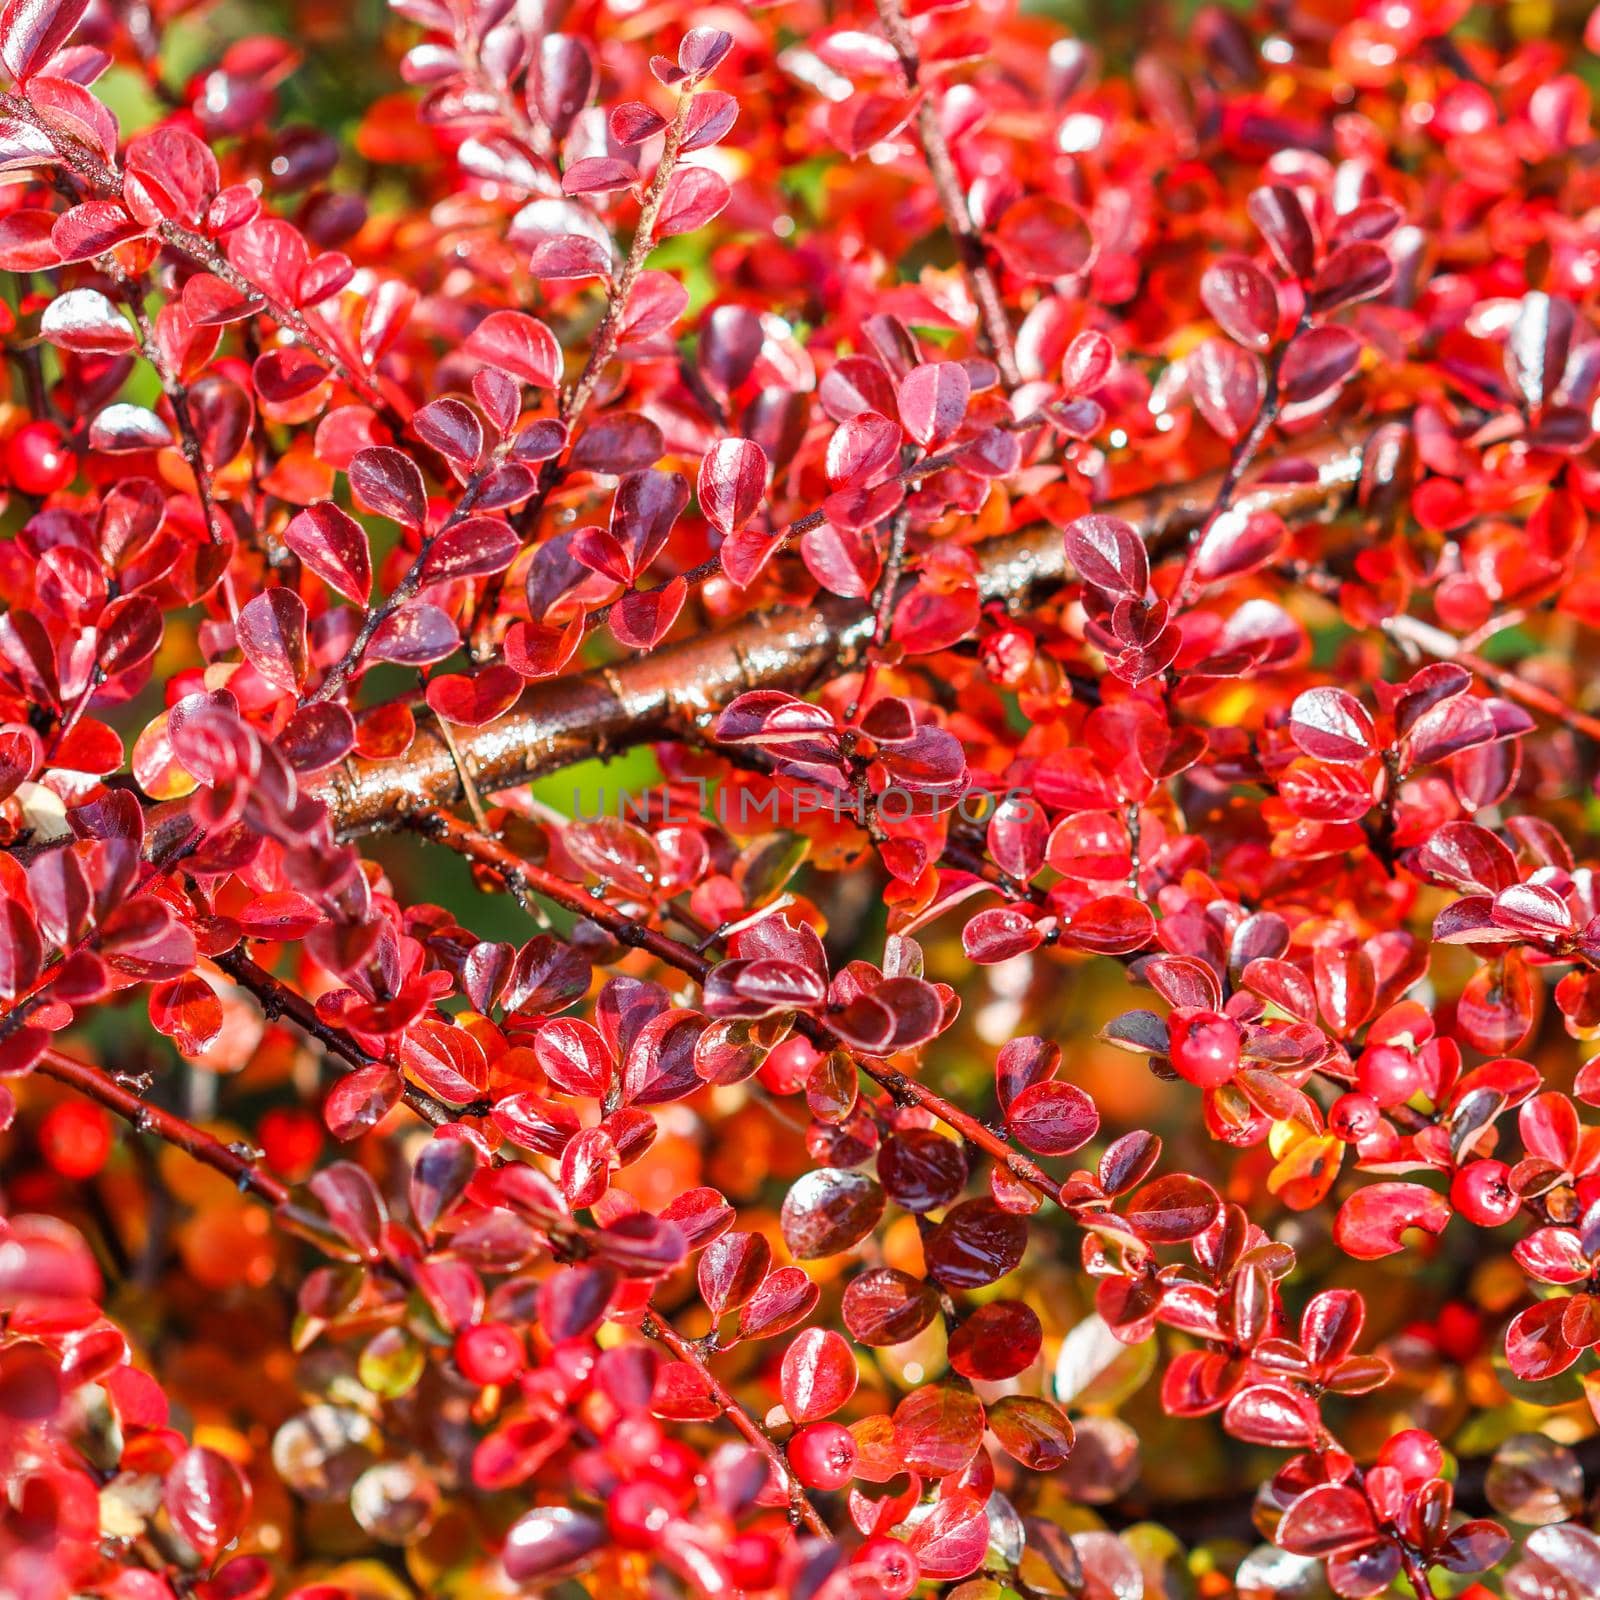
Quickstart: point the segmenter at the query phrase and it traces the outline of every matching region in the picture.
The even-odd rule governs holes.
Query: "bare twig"
[[[747,1411],[712,1372],[697,1346],[683,1338],[658,1311],[642,1320],[641,1331],[648,1337],[660,1343],[678,1359],[696,1368],[714,1400],[741,1436],[766,1457],[779,1482],[787,1485],[794,1516],[816,1535],[831,1539],[829,1529],[791,1470],[784,1454],[762,1425]]]
[[[917,133],[946,224],[956,243],[971,286],[987,342],[1007,388],[1015,388],[1020,381],[1011,329],[988,253],[975,224],[931,94],[923,93],[916,115]],[[875,0],[878,16],[896,53],[911,93],[923,89],[921,58],[898,0]]]

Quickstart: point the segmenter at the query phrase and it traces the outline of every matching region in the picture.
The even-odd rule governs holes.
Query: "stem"
[[[1595,741],[1600,742],[1600,719],[1568,704],[1550,691],[1468,650],[1450,634],[1431,624],[1410,616],[1397,616],[1383,620],[1382,629],[1393,638],[1411,645],[1440,661],[1452,661],[1481,677],[1506,696]]]
[[[211,469],[205,458],[189,404],[188,391],[162,359],[158,340],[145,303],[148,287],[118,269],[113,273],[123,290],[138,325],[141,351],[157,374],[172,408],[180,439],[181,451],[195,481],[197,494],[210,541],[214,544],[223,543],[224,531],[214,502]]]
[[[298,309],[280,300],[244,276],[208,238],[176,222],[169,220],[158,223],[153,230],[163,243],[249,298],[260,302],[270,315],[298,341],[321,359],[351,387],[381,411],[394,428],[403,428],[404,421],[372,379],[349,364],[320,330]],[[29,125],[48,139],[62,163],[95,197],[122,202],[122,179],[116,168],[42,117],[24,96],[0,91],[0,111]]]
[[[542,467],[534,496],[514,520],[520,534],[526,539],[535,529],[549,496],[565,478],[571,443],[571,426],[582,417],[605,370],[619,346],[626,309],[638,279],[655,244],[655,228],[669,182],[675,170],[693,94],[682,93],[666,135],[661,157],[642,201],[639,219],[621,272],[613,282],[585,364],[574,387],[562,397],[558,414],[569,429],[568,449]],[[487,580],[467,629],[469,642],[477,641],[497,607],[504,583],[504,574],[497,574]]]
[[[815,1535],[832,1540],[831,1532],[789,1467],[786,1456],[764,1428],[740,1403],[713,1374],[698,1348],[681,1336],[658,1311],[642,1320],[641,1332],[661,1344],[678,1359],[695,1367],[705,1382],[711,1395],[735,1429],[754,1447],[766,1457],[779,1482],[787,1485],[793,1512]]]
[[[302,698],[302,704],[326,701],[341,691],[349,679],[360,667],[373,638],[384,622],[413,598],[421,588],[428,559],[438,540],[469,514],[492,470],[499,465],[501,453],[497,452],[474,473],[465,486],[460,500],[434,532],[423,538],[417,555],[397,585],[379,605],[367,609],[361,627],[342,657],[330,667],[315,692]]]
[[[496,838],[472,828],[445,812],[433,812],[415,819],[414,826],[423,834],[498,876],[509,885],[541,897],[608,930],[623,945],[645,951],[702,983],[715,963],[689,947],[649,927],[574,884],[526,861]]]
[[[986,339],[1007,389],[1015,389],[1020,381],[1011,329],[987,250],[975,224],[932,97],[925,93],[917,110],[917,133],[946,224],[956,243],[972,290]],[[897,54],[909,88],[914,94],[921,86],[921,58],[898,0],[875,0],[878,17]]]
[[[1294,336],[1278,345],[1267,365],[1264,394],[1255,419],[1246,434],[1236,445],[1209,514],[1191,537],[1187,555],[1174,596],[1173,611],[1181,611],[1187,603],[1193,586],[1194,572],[1207,531],[1232,505],[1244,475],[1249,469],[1280,413],[1282,400],[1279,380],[1282,362]],[[1309,312],[1303,312],[1295,332],[1296,336],[1309,326]]]
[[[445,813],[433,813],[414,822],[419,831],[498,875],[599,924],[632,948],[642,949],[702,984],[716,964],[690,946],[648,927],[566,881],[526,862],[501,842],[480,833]],[[861,1059],[851,1052],[860,1070],[899,1102],[918,1105],[970,1143],[982,1149],[1021,1182],[1060,1204],[1060,1187],[1030,1159],[1013,1148],[1004,1138],[925,1084],[879,1062]],[[831,1049],[840,1045],[824,1017],[803,1016],[798,1025],[820,1048]]]
[[[252,1193],[275,1208],[288,1206],[292,1193],[280,1180],[260,1170],[251,1158],[181,1118],[147,1102],[94,1067],[53,1049],[46,1051],[34,1071],[69,1086],[131,1124],[138,1131],[154,1135],[229,1178],[243,1192]]]
[[[246,991],[255,996],[268,1020],[287,1020],[352,1070],[385,1063],[364,1053],[352,1038],[323,1020],[312,1003],[250,958],[242,946],[213,958],[216,965]],[[449,1107],[407,1081],[401,1098],[418,1117],[435,1128],[475,1113],[474,1106]]]
[[[675,170],[692,100],[692,92],[680,95],[673,122],[667,128],[662,154],[642,202],[639,220],[622,270],[614,284],[583,369],[562,411],[563,419],[571,422],[582,416],[605,369],[615,353],[621,338],[622,326],[632,291],[655,244],[655,228],[670,180]]]
[[[910,486],[947,467],[959,465],[967,448],[962,446],[925,459],[898,473],[886,482],[896,485]],[[795,520],[772,535],[774,556],[795,538],[822,525],[826,520],[825,510],[815,510]],[[681,575],[683,581],[691,589],[723,572],[721,554],[711,557]],[[585,632],[592,631],[604,624],[614,609],[615,601],[586,614],[584,621]],[[1040,425],[1037,416],[999,425],[1011,432]],[[884,606],[896,596],[892,585],[886,602],[880,593],[879,605]],[[642,593],[655,593],[677,580],[673,579]],[[900,549],[903,556],[903,534]]]

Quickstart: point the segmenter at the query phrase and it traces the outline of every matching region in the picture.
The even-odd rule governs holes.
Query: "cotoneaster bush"
[[[0,9],[0,266],[7,271],[0,532],[0,1593],[18,1600],[376,1600],[517,1595],[1149,1600],[1393,1595],[1585,1600],[1600,1592],[1600,1065],[1600,881],[1596,877],[1600,148],[1591,113],[1600,22],[1559,5],[1424,0],[1079,16],[1010,0],[644,4],[610,0],[397,0],[386,20],[309,6],[260,33],[245,6],[9,0]],[[333,126],[298,120],[303,54]]]

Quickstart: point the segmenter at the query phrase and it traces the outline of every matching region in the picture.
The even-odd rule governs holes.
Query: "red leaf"
[[[32,78],[71,37],[88,8],[89,0],[7,0],[0,12],[0,58],[12,76],[20,83]]]
[[[1322,687],[1304,691],[1291,706],[1289,729],[1296,743],[1308,756],[1335,763],[1360,763],[1376,752],[1376,735],[1371,717],[1357,699],[1346,691],[1332,687]]]
[[[1018,1395],[1006,1395],[988,1409],[988,1425],[1007,1452],[1029,1469],[1039,1472],[1052,1472],[1063,1466],[1073,1447],[1075,1436],[1072,1424],[1058,1407],[1044,1399]]]
[[[129,322],[104,295],[95,290],[85,288],[71,290],[59,295],[46,307],[40,322],[40,334],[54,346],[80,354],[91,353],[121,354],[136,348],[137,340]]]
[[[1209,425],[1228,442],[1241,438],[1255,417],[1261,403],[1264,379],[1260,358],[1223,339],[1208,339],[1195,350],[1188,361],[1188,387],[1196,406]]]
[[[1279,318],[1279,304],[1273,284],[1264,272],[1245,256],[1227,256],[1209,266],[1200,280],[1200,296],[1207,309],[1228,336],[1247,349],[1259,353],[1268,350],[1275,339]]]
[[[1348,1485],[1328,1483],[1316,1486],[1295,1500],[1284,1514],[1275,1535],[1277,1544],[1295,1554],[1322,1558],[1371,1543],[1378,1533],[1376,1520],[1366,1496]]]
[[[371,561],[367,535],[358,523],[331,501],[322,501],[295,515],[284,532],[285,545],[338,593],[357,604],[365,604],[370,595],[372,583]]]
[[[467,339],[464,348],[467,354],[535,388],[556,388],[563,373],[561,351],[555,337],[545,324],[526,314],[514,311],[495,311],[485,318]]]
[[[964,420],[970,395],[970,383],[965,369],[957,362],[936,362],[914,368],[899,384],[897,402],[902,425],[907,433],[928,451],[935,450],[954,434]]]
[[[307,615],[304,603],[294,591],[276,587],[254,597],[241,608],[236,627],[241,649],[246,657],[267,682],[286,693],[297,694],[306,682],[308,667]]]
[[[421,472],[412,459],[399,450],[386,446],[372,446],[357,451],[348,464],[347,471],[352,490],[360,504],[368,511],[413,529],[421,528],[427,518],[427,495]]]
[[[1285,350],[1279,371],[1280,386],[1286,400],[1294,404],[1305,404],[1324,398],[1352,375],[1360,361],[1362,346],[1358,336],[1342,325],[1332,324],[1310,329],[1298,335]]]
[[[1436,1235],[1443,1231],[1451,1217],[1451,1207],[1446,1197],[1414,1183],[1389,1182],[1370,1185],[1350,1196],[1341,1207],[1334,1225],[1334,1240],[1345,1253],[1360,1260],[1377,1259],[1397,1252],[1403,1248],[1402,1234],[1414,1228]]]
[[[1042,282],[1084,273],[1095,254],[1094,240],[1084,216],[1066,203],[1041,195],[1032,195],[1006,208],[994,235],[994,243],[1009,267],[1021,276]]]
[[[250,1484],[235,1464],[215,1451],[195,1446],[185,1452],[168,1471],[163,1486],[163,1503],[178,1533],[209,1564],[240,1534],[251,1504]]]
[[[1006,1116],[1007,1130],[1030,1151],[1042,1156],[1065,1156],[1080,1148],[1094,1137],[1099,1127],[1099,1113],[1090,1097],[1074,1085],[1057,1082],[1044,1082],[1025,1087],[1010,1104]]]
[[[1063,534],[1068,557],[1081,578],[1091,586],[1109,595],[1142,599],[1150,582],[1148,558],[1139,536],[1129,524],[1117,518],[1103,515],[1091,515],[1078,518],[1066,527]]]
[[[848,1401],[856,1389],[858,1375],[855,1358],[847,1342],[835,1331],[812,1328],[799,1333],[786,1349],[781,1366],[781,1390],[786,1411],[796,1424],[805,1424],[830,1416]]]
[[[676,170],[668,181],[656,224],[657,237],[665,238],[693,231],[714,219],[731,201],[731,189],[720,175],[705,167],[686,166]]]
[[[1264,186],[1253,191],[1247,199],[1246,209],[1260,231],[1281,269],[1289,276],[1303,280],[1311,276],[1315,263],[1315,240],[1311,227],[1295,190],[1281,186]]]
[[[752,440],[740,438],[722,439],[702,458],[698,475],[697,492],[703,515],[726,538],[750,520],[759,508],[766,491],[768,464],[765,452]]]
[[[484,726],[510,710],[520,697],[524,686],[522,676],[510,666],[496,663],[473,674],[450,674],[430,679],[424,696],[430,708],[447,721],[457,725],[472,727]]]

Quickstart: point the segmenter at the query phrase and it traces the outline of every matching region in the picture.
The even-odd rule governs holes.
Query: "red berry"
[[[35,421],[26,424],[12,435],[6,444],[6,463],[11,481],[16,487],[32,495],[45,496],[67,487],[78,474],[75,454],[67,446],[61,429],[51,422]]]
[[[1498,1227],[1514,1218],[1520,1209],[1520,1200],[1509,1184],[1510,1169],[1504,1162],[1493,1160],[1476,1160],[1459,1169],[1452,1182],[1450,1196],[1452,1206],[1471,1222],[1481,1227]]]
[[[734,1537],[724,1549],[724,1560],[734,1584],[741,1589],[758,1591],[772,1588],[777,1580],[780,1552],[774,1540],[766,1534],[747,1532]]]
[[[980,644],[980,657],[987,674],[1004,688],[1017,688],[1022,683],[1035,658],[1036,644],[1032,634],[1025,629],[1014,625],[1007,625],[999,628]]]
[[[676,1502],[669,1490],[653,1480],[642,1479],[619,1485],[606,1501],[607,1522],[618,1544],[626,1548],[651,1549],[679,1511]]]
[[[1348,1143],[1358,1143],[1376,1131],[1383,1114],[1378,1103],[1371,1095],[1357,1092],[1343,1094],[1335,1102],[1328,1113],[1328,1129],[1336,1138]]]
[[[263,1115],[258,1131],[258,1141],[269,1163],[277,1172],[298,1179],[305,1178],[313,1169],[324,1144],[323,1125],[320,1118],[310,1112],[291,1108],[275,1108]]]
[[[648,1458],[645,1469],[651,1476],[673,1491],[687,1496],[691,1495],[694,1483],[701,1470],[701,1461],[693,1450],[678,1440],[669,1438]]]
[[[1408,1487],[1438,1476],[1443,1466],[1443,1450],[1437,1439],[1429,1432],[1419,1429],[1409,1429],[1393,1435],[1379,1451],[1378,1463],[1396,1471]]]
[[[1382,1108],[1387,1109],[1405,1103],[1421,1088],[1424,1074],[1421,1062],[1411,1053],[1390,1045],[1377,1045],[1365,1050],[1357,1062],[1358,1085],[1362,1093],[1370,1096]]]
[[[879,1536],[864,1542],[851,1563],[873,1587],[870,1592],[887,1600],[902,1600],[916,1587],[920,1574],[920,1565],[914,1553],[902,1541],[886,1536]]]
[[[853,1478],[857,1452],[853,1437],[845,1427],[831,1422],[819,1422],[800,1428],[787,1445],[788,1459],[796,1476],[805,1487],[822,1490],[838,1490]]]
[[[1459,1301],[1453,1301],[1442,1308],[1436,1322],[1438,1348],[1451,1360],[1464,1364],[1477,1354],[1483,1343],[1484,1333],[1483,1318],[1475,1309]]]
[[[50,1166],[64,1178],[81,1181],[100,1173],[110,1155],[113,1137],[109,1117],[98,1106],[78,1101],[67,1101],[56,1106],[44,1117],[38,1132],[39,1147]]]
[[[1169,1018],[1169,1054],[1176,1071],[1188,1081],[1202,1088],[1214,1088],[1230,1080],[1238,1069],[1240,1057],[1238,1028],[1230,1019],[1216,1012],[1197,1008],[1176,1008]]]
[[[516,1330],[503,1323],[481,1323],[463,1330],[455,1340],[454,1353],[457,1366],[469,1381],[482,1385],[502,1385],[511,1381],[524,1369],[526,1352]]]
[[[617,1420],[606,1435],[604,1442],[606,1451],[621,1472],[630,1477],[640,1475],[653,1455],[660,1451],[666,1439],[665,1431],[656,1419],[644,1414],[626,1414]]]
[[[758,1073],[761,1084],[769,1093],[780,1096],[797,1094],[803,1091],[820,1056],[807,1040],[797,1035],[782,1042],[768,1054]]]

